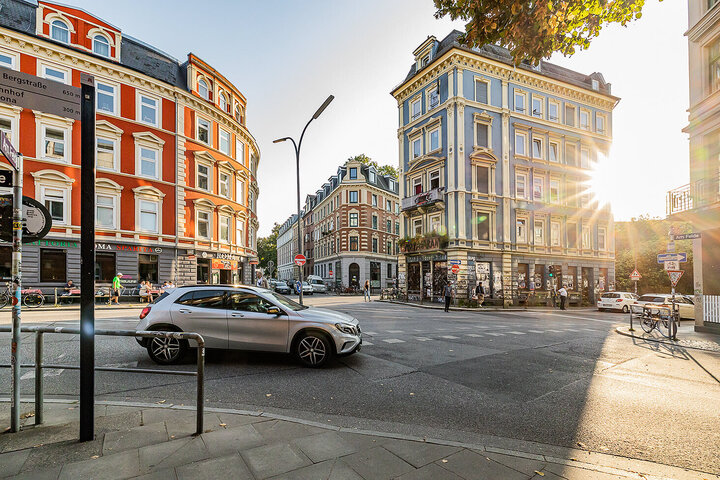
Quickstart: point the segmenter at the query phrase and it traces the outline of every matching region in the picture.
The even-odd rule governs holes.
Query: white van
[[[311,286],[313,290],[313,293],[327,293],[327,288],[321,276],[311,275],[307,277],[307,281]]]

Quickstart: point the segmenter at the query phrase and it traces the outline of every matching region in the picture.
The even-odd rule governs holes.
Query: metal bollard
[[[197,389],[196,426],[196,435],[199,435],[203,433],[204,425],[204,373],[205,349],[204,344],[199,343],[197,349]]]
[[[54,288],[54,306],[57,307],[58,305],[58,292],[57,288],[58,287]]]
[[[36,332],[35,357],[35,425],[39,425],[43,423],[43,411],[44,407],[43,400],[44,393],[42,364],[43,354],[43,332],[40,331]]]
[[[631,332],[635,331],[633,327],[633,313],[631,308],[630,313],[630,327],[629,331]]]

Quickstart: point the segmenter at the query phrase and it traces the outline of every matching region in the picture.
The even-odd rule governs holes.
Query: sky
[[[389,92],[404,79],[414,59],[411,52],[431,34],[442,40],[453,28],[464,30],[464,23],[435,18],[433,0],[307,0],[262,2],[245,0],[207,0],[201,3],[206,12],[200,15],[197,2],[181,0],[63,0],[103,18],[127,33],[184,61],[190,51],[206,61],[227,77],[248,98],[247,125],[260,147],[258,216],[260,224],[259,237],[269,234],[274,223],[281,223],[297,210],[295,156],[291,143],[272,144],[273,139],[289,136],[298,139],[303,127],[330,93],[336,97],[319,119],[310,123],[301,148],[301,202],[323,184],[348,157],[363,153],[382,164],[398,165],[397,104]],[[687,4],[684,0],[663,1],[648,0],[641,19],[625,27],[608,25],[587,49],[567,58],[556,54],[549,61],[583,73],[601,72],[621,99],[613,114],[613,146],[610,157],[601,163],[595,184],[600,198],[610,198],[617,222],[642,215],[665,216],[665,192],[688,183],[688,139],[681,129],[686,126],[688,109]]]

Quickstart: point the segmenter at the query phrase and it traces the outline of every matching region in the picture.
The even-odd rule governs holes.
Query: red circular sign
[[[457,274],[459,272],[460,268],[460,266],[456,264],[454,264],[453,266],[452,264],[451,270],[453,274]]]
[[[305,264],[306,262],[306,258],[304,255],[300,254],[299,254],[294,257],[294,261],[296,265],[301,266]]]

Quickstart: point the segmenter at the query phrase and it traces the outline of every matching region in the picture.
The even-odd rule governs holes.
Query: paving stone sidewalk
[[[640,341],[650,342],[667,346],[687,348],[702,350],[715,353],[720,353],[720,337],[717,335],[699,332],[694,331],[693,325],[681,325],[676,335],[678,340],[670,340],[655,329],[648,333],[644,332],[637,321],[634,326],[634,331],[629,331],[629,326],[616,327],[616,332],[622,335],[628,336]]]
[[[100,402],[96,405],[96,441],[77,443],[79,406],[75,401],[55,401],[46,403],[45,424],[33,427],[32,404],[25,405],[22,432],[0,434],[0,478],[35,479],[215,479],[219,478],[246,479],[328,480],[387,479],[419,480],[530,479],[606,480],[615,479],[720,479],[720,477],[647,462],[578,450],[568,459],[503,450],[486,446],[426,440],[380,433],[363,432],[290,419],[265,413],[210,409],[205,414],[205,433],[195,437],[195,411],[178,406]],[[4,401],[0,406],[0,418],[9,419],[9,405]]]

